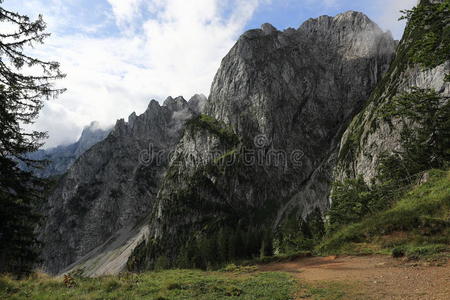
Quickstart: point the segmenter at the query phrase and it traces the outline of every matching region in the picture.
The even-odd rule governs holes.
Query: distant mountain
[[[48,164],[42,169],[33,169],[33,172],[39,177],[46,178],[63,174],[72,166],[75,160],[97,143],[103,140],[110,132],[112,128],[102,129],[99,124],[100,123],[94,121],[83,129],[81,136],[77,142],[67,145],[61,145],[53,148],[40,150],[29,154],[28,158],[35,160],[47,160]],[[27,169],[25,165],[21,164],[22,169]]]
[[[47,219],[41,237],[45,244],[42,253],[46,270],[55,273],[77,261],[97,247],[111,241],[100,253],[118,254],[107,249],[115,250],[116,245],[128,240],[139,232],[140,227],[135,226],[152,208],[167,167],[170,154],[174,149],[182,134],[185,121],[198,114],[206,99],[204,95],[196,95],[188,102],[182,97],[168,97],[161,106],[155,99],[151,101],[143,115],[130,114],[127,121],[123,119],[118,120],[111,133],[103,140],[82,155],[59,181],[48,200],[48,206],[44,209]],[[127,262],[126,249],[118,255],[126,255],[122,262]],[[112,269],[123,269],[123,265],[111,266]],[[134,249],[135,244],[127,253]],[[111,238],[116,233],[120,234]]]

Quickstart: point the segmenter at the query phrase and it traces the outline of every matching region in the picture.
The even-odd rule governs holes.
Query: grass
[[[369,254],[376,253],[389,253],[396,248],[403,247],[404,255],[414,258],[426,257],[450,250],[448,246],[450,242],[450,171],[432,170],[429,174],[429,181],[414,188],[391,208],[387,210],[368,217],[364,220],[344,227],[325,239],[316,249],[319,254],[356,254],[347,252],[351,249],[357,253],[356,245],[362,245],[361,252],[365,251]]]
[[[272,256],[268,256],[260,257],[248,260],[240,261],[239,264],[245,266],[249,266],[254,265],[284,262],[294,261],[301,258],[308,257],[312,256],[311,252],[307,251],[297,251],[299,252],[287,253],[282,253]]]
[[[74,278],[73,287],[68,287],[63,280],[43,276],[33,277],[23,280],[14,280],[7,276],[0,277],[0,299],[87,299],[142,299],[163,300],[194,299],[198,300],[223,299],[287,300],[292,299],[297,287],[297,281],[287,274],[283,273],[256,273],[252,272],[243,274],[239,272],[206,272],[194,270],[169,270],[169,271],[135,274],[127,273],[115,276],[96,278]]]
[[[345,300],[350,299],[355,300],[359,300],[368,299],[362,294],[362,290],[358,283],[353,283],[330,281],[319,281],[321,282],[309,283],[301,283],[299,291],[297,293],[297,299],[325,300]]]

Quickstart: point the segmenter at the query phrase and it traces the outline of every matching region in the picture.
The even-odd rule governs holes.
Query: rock
[[[42,255],[45,270],[54,274],[92,252],[99,246],[111,252],[110,243],[117,247],[122,246],[135,236],[143,236],[142,230],[136,231],[134,227],[151,209],[167,166],[168,155],[180,138],[180,131],[185,120],[195,114],[184,99],[180,97],[174,99],[169,97],[161,107],[157,101],[152,100],[147,109],[142,115],[131,114],[128,123],[122,119],[117,121],[115,126],[107,138],[95,145],[81,156],[59,182],[49,198],[45,211],[46,223],[41,229],[40,238],[45,244]],[[126,262],[127,257],[114,265],[116,270],[123,268]],[[85,140],[91,140],[91,135],[84,135]]]
[[[75,143],[67,145],[63,145],[48,149],[39,150],[27,155],[28,158],[34,160],[45,160],[49,162],[42,168],[29,168],[23,163],[19,163],[19,166],[23,169],[32,171],[37,177],[45,178],[59,176],[65,173],[81,155],[92,147],[92,146],[106,138],[112,128],[102,128],[99,123],[94,121],[88,126],[84,128],[78,141]]]
[[[269,35],[273,33],[277,32],[277,29],[272,25],[268,23],[264,23],[261,27],[261,29],[264,33],[265,35]]]
[[[324,211],[328,206],[328,197],[335,154],[342,134],[352,118],[361,108],[388,67],[395,52],[395,42],[390,34],[384,32],[363,13],[349,12],[333,17],[325,16],[307,21],[298,30],[278,31],[266,23],[261,30],[251,30],[243,34],[222,62],[212,84],[210,96],[205,106],[206,121],[197,120],[186,130],[175,151],[152,213],[150,238],[162,243],[154,248],[161,249],[144,257],[134,255],[131,259],[139,270],[152,266],[152,257],[163,255],[174,261],[186,241],[201,231],[212,219],[230,224],[245,223],[258,228],[269,226],[275,228],[289,216],[304,217],[317,207]],[[218,158],[242,157],[245,150],[262,155],[262,162],[245,163],[241,161],[230,166],[217,165]],[[270,164],[266,154],[276,152],[286,159]],[[150,252],[140,248],[136,253]]]
[[[445,75],[450,73],[450,59],[443,59],[440,65],[430,68],[425,68],[411,60],[408,46],[419,37],[406,35],[398,47],[396,59],[392,62],[392,66],[383,81],[379,85],[368,101],[367,106],[355,117],[342,137],[335,176],[337,181],[342,181],[346,179],[362,176],[368,184],[375,178],[378,172],[379,161],[382,155],[392,153],[401,149],[401,132],[405,125],[409,122],[408,126],[413,126],[410,121],[402,122],[399,118],[382,117],[382,109],[392,98],[403,93],[411,91],[413,87],[421,89],[433,89],[444,97],[450,97],[450,83],[445,81]],[[433,1],[436,3],[444,1]]]

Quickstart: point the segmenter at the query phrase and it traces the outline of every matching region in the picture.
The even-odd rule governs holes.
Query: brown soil
[[[303,282],[314,284],[322,282],[336,282],[353,285],[353,293],[363,299],[404,300],[450,300],[450,264],[447,263],[441,266],[434,266],[427,263],[414,263],[392,258],[385,256],[369,256],[359,257],[348,256],[344,257],[318,257],[302,258],[293,262],[273,263],[258,267],[262,271],[280,271],[292,273]],[[349,298],[342,298],[352,300],[356,299],[349,296]],[[306,296],[300,299],[308,299]]]

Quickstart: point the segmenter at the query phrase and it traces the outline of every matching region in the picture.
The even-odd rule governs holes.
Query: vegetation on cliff
[[[404,253],[411,257],[435,253],[449,250],[450,238],[450,171],[432,170],[426,173],[422,179],[428,181],[414,187],[390,208],[368,216],[358,222],[350,222],[325,238],[317,249],[319,253],[342,253],[357,252],[358,244],[373,244],[378,251],[386,253],[393,251],[397,257],[399,249],[403,249]]]
[[[365,107],[353,120],[349,126],[343,139],[339,155],[339,160],[341,164],[351,165],[361,151],[361,145],[365,145],[368,136],[379,128],[380,123],[387,119],[383,106],[397,96],[405,70],[418,66],[424,70],[429,70],[450,60],[450,25],[450,0],[445,0],[441,3],[432,3],[428,0],[424,0],[411,10],[404,11],[404,17],[408,22],[402,39],[397,49],[395,58],[391,64],[388,71],[373,92]],[[448,81],[450,74],[445,74],[444,80]]]

